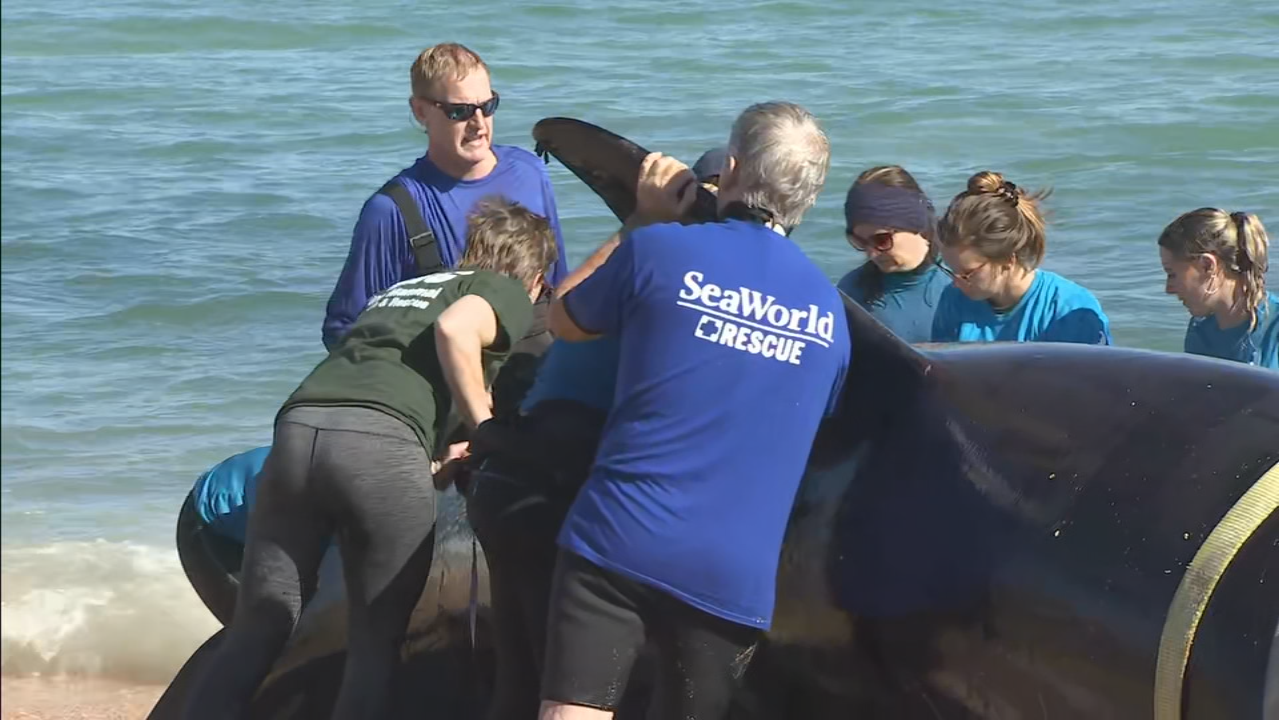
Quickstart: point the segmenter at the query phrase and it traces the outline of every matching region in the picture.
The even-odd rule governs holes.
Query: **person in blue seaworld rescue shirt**
[[[1215,208],[1201,208],[1182,215],[1168,225],[1158,239],[1161,261],[1167,276],[1165,292],[1177,296],[1191,315],[1184,342],[1184,352],[1209,356],[1279,370],[1279,294],[1266,290],[1266,275],[1268,267],[1268,234],[1256,214],[1241,212],[1231,213]]]
[[[563,241],[552,186],[544,163],[531,152],[515,146],[492,144],[494,121],[500,98],[491,86],[489,68],[476,53],[457,43],[440,43],[421,52],[410,68],[412,112],[429,137],[428,152],[367,199],[356,222],[347,258],[327,304],[321,338],[330,351],[343,336],[371,298],[399,281],[448,268],[454,268],[465,250],[468,214],[481,198],[495,193],[549,219],[556,236],[558,259],[546,279],[553,288],[567,273]],[[426,225],[411,239],[409,225],[394,196],[407,191],[400,201],[413,203],[410,211]]]
[[[619,355],[619,339],[611,334],[586,342],[570,343],[556,339],[547,350],[534,382],[522,401],[521,411],[527,414],[541,401],[552,398],[576,401],[605,412],[611,405]],[[696,180],[715,193],[726,149],[718,146],[703,153],[692,168]],[[616,235],[608,241],[574,270],[568,282],[575,286],[582,277],[588,276],[606,260],[616,246]]]
[[[557,551],[554,540],[575,494],[587,477],[614,394],[621,342],[617,335],[605,335],[586,342],[552,341],[543,358],[515,416],[498,417],[478,428],[471,440],[471,449],[485,469],[467,492],[467,516],[484,551],[488,566],[495,671],[487,718],[535,717],[540,701],[539,683],[545,652],[545,621]],[[614,234],[559,284],[556,294],[561,294],[595,271],[614,251],[620,235]],[[703,153],[692,168],[698,183],[715,193],[726,149],[718,146]],[[627,232],[635,223],[634,217],[618,233]]]
[[[653,714],[658,717],[721,718],[760,636],[771,624],[778,562],[784,531],[818,424],[836,407],[851,354],[842,298],[826,277],[784,233],[798,224],[821,190],[829,164],[829,143],[814,117],[798,105],[776,102],[750,106],[735,121],[719,181],[720,222],[679,225],[693,199],[696,180],[685,165],[654,152],[641,168],[636,227],[621,237],[603,265],[551,303],[550,324],[555,336],[572,342],[616,334],[622,347],[614,398],[591,474],[575,500],[561,531],[547,625],[541,719],[611,717],[645,639],[653,640],[657,655]]]
[[[954,283],[943,291],[934,318],[931,340],[941,342],[1010,341],[1024,342],[1037,341],[1112,345],[1109,321],[1096,298],[1085,288],[1051,271],[1038,269],[1046,251],[1045,222],[1038,207],[1046,192],[1028,194],[996,172],[982,171],[969,178],[967,189],[953,199],[938,227],[941,252]]]
[[[870,168],[859,175],[847,193],[844,206],[846,239],[853,248],[866,254],[867,261],[838,280],[837,287],[906,342],[917,343],[930,341],[934,316],[941,293],[949,284],[949,278],[939,267],[934,208],[913,177],[903,168],[892,165]]]

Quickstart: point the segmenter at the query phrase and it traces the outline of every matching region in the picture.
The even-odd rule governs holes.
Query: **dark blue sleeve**
[[[384,194],[375,194],[364,204],[354,229],[348,255],[327,305],[322,330],[322,338],[326,349],[331,350],[345,335],[370,298],[403,279],[404,269],[411,252],[404,223],[393,200]]]
[[[1108,323],[1092,308],[1078,308],[1069,312],[1052,323],[1041,339],[1045,341],[1108,345],[1112,344]]]
[[[633,240],[628,238],[623,240],[606,261],[589,276],[569,292],[564,298],[565,309],[576,325],[585,332],[592,334],[615,334],[620,330],[627,305],[632,297],[635,284],[635,252]]]
[[[557,286],[568,273],[566,252],[552,184],[546,166],[539,163],[539,170],[542,187],[544,205],[546,209],[546,216],[555,234],[558,252],[556,260],[546,281],[553,287]]]

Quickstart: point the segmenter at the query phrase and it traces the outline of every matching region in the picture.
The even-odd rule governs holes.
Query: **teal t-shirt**
[[[950,283],[949,279],[936,264],[930,263],[927,268],[919,272],[883,273],[883,292],[873,300],[867,301],[858,281],[870,263],[866,263],[851,271],[838,281],[837,287],[907,343],[921,343],[930,341],[934,317],[941,294]]]
[[[932,340],[938,342],[965,342],[1000,341],[1023,342],[1063,342],[1110,345],[1112,341],[1108,319],[1094,295],[1083,287],[1053,272],[1040,269],[1030,287],[1018,303],[1007,311],[997,312],[988,302],[969,299],[957,286],[950,285],[942,293],[933,321]]]
[[[1214,316],[1191,319],[1185,337],[1185,352],[1240,362],[1270,369],[1279,369],[1279,295],[1270,291],[1258,309],[1256,326],[1250,331],[1248,322],[1229,329],[1222,329]]]

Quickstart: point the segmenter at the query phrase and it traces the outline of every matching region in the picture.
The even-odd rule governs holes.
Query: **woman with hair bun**
[[[1165,292],[1177,296],[1192,316],[1186,333],[1184,348],[1186,352],[1246,363],[1279,370],[1279,295],[1266,291],[1265,280],[1268,264],[1268,235],[1256,214],[1241,212],[1231,213],[1215,208],[1201,208],[1183,214],[1165,228],[1158,240],[1162,265],[1167,275]]]
[[[867,261],[838,280],[837,287],[906,342],[914,343],[930,341],[933,319],[939,298],[949,281],[938,265],[938,251],[935,243],[936,223],[933,204],[908,172],[897,165],[873,167],[861,173],[848,191],[845,203],[846,239],[853,248],[866,254]]]
[[[1046,249],[1045,222],[1038,205],[1049,194],[1044,191],[1028,194],[996,172],[982,171],[970,177],[965,191],[954,197],[938,227],[941,252],[955,283],[943,292],[933,321],[932,340],[940,342],[1006,341],[1043,341],[1111,345],[1112,341],[1108,319],[1094,295],[1085,288],[1051,271],[1038,269]]]

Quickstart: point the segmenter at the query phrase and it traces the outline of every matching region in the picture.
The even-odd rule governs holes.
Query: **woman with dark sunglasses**
[[[943,292],[934,319],[932,339],[939,342],[1010,341],[1049,341],[1112,345],[1109,322],[1097,299],[1089,290],[1053,272],[1039,268],[1046,250],[1046,224],[1038,206],[1049,192],[1028,193],[995,172],[982,171],[968,179],[967,189],[954,198],[937,227],[941,253],[955,283]]]
[[[874,167],[861,173],[849,190],[845,200],[846,238],[852,247],[866,254],[867,261],[838,280],[838,288],[863,307],[896,334],[910,343],[930,341],[935,308],[948,279],[938,266],[938,252],[934,243],[935,223],[933,205],[910,174],[898,165]]]

